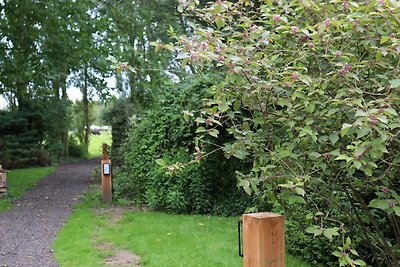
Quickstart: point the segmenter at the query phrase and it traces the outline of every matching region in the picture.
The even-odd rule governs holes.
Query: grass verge
[[[51,166],[51,167],[27,168],[23,169],[19,169],[13,170],[8,173],[7,172],[8,193],[8,197],[4,199],[0,199],[0,211],[8,210],[12,205],[12,200],[21,197],[26,190],[32,188],[37,184],[40,179],[51,173],[55,171],[55,167]]]
[[[87,199],[85,202],[75,207],[75,211],[64,228],[63,228],[54,244],[55,257],[60,266],[103,266],[104,261],[119,250],[134,252],[141,257],[140,265],[148,267],[178,267],[182,266],[199,267],[243,267],[243,261],[237,254],[237,236],[236,227],[237,219],[233,218],[193,215],[195,216],[181,215],[173,215],[155,212],[144,212],[140,211],[119,213],[111,212],[98,213],[99,206],[106,210],[105,206]],[[306,267],[310,266],[293,257],[288,254],[286,266]],[[101,248],[100,244],[107,244],[106,249]],[[109,210],[115,210],[115,206]]]
[[[102,152],[102,144],[105,143],[109,145],[110,146],[112,141],[111,140],[111,131],[102,131],[100,135],[95,135],[91,134],[90,139],[88,150],[89,158],[97,157],[101,156]]]

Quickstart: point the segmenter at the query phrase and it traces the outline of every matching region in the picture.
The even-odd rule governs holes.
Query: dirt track
[[[57,266],[52,254],[52,244],[58,232],[65,222],[71,211],[71,207],[79,201],[79,197],[88,185],[90,181],[90,173],[99,163],[100,159],[94,159],[61,166],[53,173],[42,179],[36,188],[26,192],[23,198],[16,201],[14,208],[6,212],[0,213],[0,266],[17,267],[40,267]]]

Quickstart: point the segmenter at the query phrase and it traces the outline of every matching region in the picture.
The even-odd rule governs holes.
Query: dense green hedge
[[[195,122],[187,123],[183,118],[183,110],[191,110],[200,106],[206,90],[210,86],[210,82],[200,79],[186,85],[175,84],[165,88],[160,97],[160,101],[144,114],[133,120],[133,124],[128,133],[128,137],[120,148],[120,152],[123,156],[123,164],[114,181],[115,191],[120,198],[126,198],[149,204],[153,208],[170,212],[183,213],[215,213],[229,215],[241,213],[249,206],[255,204],[256,200],[248,197],[245,193],[239,191],[236,186],[235,170],[246,167],[246,165],[233,158],[228,160],[221,153],[214,153],[199,162],[188,166],[178,173],[169,175],[157,165],[155,160],[161,158],[168,164],[172,164],[176,162],[188,162],[192,159],[195,148],[193,140],[195,136]],[[212,151],[215,147],[205,147],[203,151]]]

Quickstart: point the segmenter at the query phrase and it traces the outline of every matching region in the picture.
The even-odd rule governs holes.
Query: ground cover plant
[[[133,211],[126,207],[109,206],[88,200],[74,208],[74,213],[60,233],[54,245],[55,257],[61,266],[100,266],[118,251],[130,251],[137,254],[141,257],[140,266],[169,267],[189,266],[207,267],[224,266],[228,267],[243,266],[242,260],[237,253],[237,237],[236,226],[237,218],[218,217],[195,215],[175,215],[156,212]],[[308,267],[308,265],[289,255],[287,259],[287,266]]]
[[[25,191],[35,186],[38,182],[42,178],[51,173],[55,171],[55,167],[50,166],[50,167],[31,168],[12,170],[7,174],[8,192],[8,196],[4,199],[0,199],[0,211],[6,210],[12,207],[12,200],[21,197]]]
[[[317,243],[324,249],[312,259],[327,265],[335,265],[330,257],[336,257],[340,266],[350,265],[399,266],[400,220],[398,132],[400,125],[398,112],[400,80],[399,71],[400,38],[398,29],[400,25],[400,2],[391,0],[351,1],[267,1],[258,2],[243,0],[234,2],[216,1],[205,6],[194,0],[182,1],[179,10],[192,18],[193,36],[176,36],[177,43],[156,44],[156,49],[165,48],[176,53],[183,66],[188,64],[198,72],[219,72],[223,77],[210,89],[213,95],[200,112],[189,110],[186,114],[197,118],[198,129],[197,156],[203,155],[201,139],[205,136],[219,137],[227,132],[235,138],[220,147],[227,158],[233,157],[252,162],[252,170],[237,173],[239,184],[248,193],[277,202],[302,235],[307,244],[319,242],[303,236],[323,236],[329,243]],[[170,174],[188,165],[182,162],[163,166]],[[310,247],[299,247],[305,256],[312,255]]]

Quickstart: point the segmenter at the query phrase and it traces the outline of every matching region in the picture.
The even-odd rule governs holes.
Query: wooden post
[[[2,165],[0,165],[0,198],[2,198],[7,196],[7,183],[6,172],[2,167]]]
[[[243,215],[243,249],[244,267],[285,267],[285,249],[284,226],[284,216],[267,212],[260,213],[248,214]]]
[[[107,202],[111,203],[112,201],[112,177],[111,160],[108,159],[107,152],[107,145],[103,143],[102,148],[102,157],[101,164],[102,184],[102,196],[103,202]]]
[[[107,144],[102,144],[102,160],[106,160],[108,159],[107,150]]]

